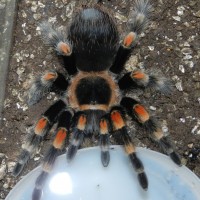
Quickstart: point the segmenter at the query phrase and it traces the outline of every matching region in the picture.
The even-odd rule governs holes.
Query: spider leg
[[[51,24],[49,22],[45,21],[44,22],[40,24],[41,36],[45,44],[54,48],[59,56],[63,58],[65,70],[66,69],[70,75],[74,75],[77,71],[75,64],[75,57],[73,51],[73,47],[71,43],[67,38],[67,34],[59,28],[53,28]]]
[[[100,133],[99,140],[101,151],[101,160],[104,167],[107,167],[109,163],[110,159],[109,148],[110,141],[109,140],[109,122],[107,118],[106,117],[102,117],[99,124],[100,129]]]
[[[72,160],[77,152],[77,151],[79,147],[82,143],[86,132],[86,128],[87,120],[86,116],[83,112],[79,112],[77,113],[76,113],[73,119],[75,122],[72,133],[72,141],[71,139],[70,144],[67,153],[67,159],[68,161]]]
[[[137,157],[136,150],[131,138],[129,135],[126,125],[123,112],[121,107],[113,107],[110,112],[111,124],[112,122],[113,130],[113,136],[118,144],[120,144],[124,145],[125,150],[129,157],[132,164],[138,175],[138,179],[141,186],[144,190],[147,190],[148,186],[148,180],[145,172],[144,171],[144,167],[141,160]]]
[[[37,78],[32,85],[29,91],[28,96],[28,103],[29,105],[33,105],[40,101],[44,95],[51,91],[53,91],[60,94],[61,95],[65,93],[63,92],[66,92],[68,86],[68,82],[64,76],[62,74],[55,71],[49,71]]]
[[[129,29],[128,32],[124,38],[119,48],[114,62],[110,69],[111,72],[118,74],[122,71],[126,62],[129,58],[130,57],[135,45],[137,44],[139,34],[148,26],[149,20],[148,20],[151,10],[151,6],[148,0],[136,0],[135,3],[134,9],[130,14],[128,24]]]
[[[70,111],[66,110],[60,114],[58,121],[58,123],[54,140],[52,145],[44,158],[42,165],[42,171],[38,177],[35,183],[35,187],[32,194],[32,200],[38,200],[40,199],[42,194],[42,190],[48,176],[48,175],[51,171],[55,162],[56,158],[61,154],[63,149],[64,149],[66,140],[68,135],[71,121],[72,115]]]
[[[38,148],[40,144],[55,122],[59,114],[66,106],[66,104],[61,100],[59,100],[47,109],[40,119],[37,122],[34,126],[30,131],[30,133],[28,136],[24,145],[22,145],[22,151],[20,155],[19,156],[18,161],[13,171],[13,175],[16,176],[18,176],[21,172],[23,170],[24,166],[28,161],[34,154]]]
[[[103,2],[103,0],[97,0],[96,3],[98,4],[102,4]]]
[[[154,73],[155,74],[148,74],[140,70],[134,70],[134,71],[126,73],[118,82],[119,88],[122,90],[128,90],[140,88],[142,89],[147,88],[153,88],[160,91],[165,94],[170,94],[170,93],[172,90],[172,86],[170,82],[166,78]]]
[[[154,141],[158,142],[159,145],[166,154],[170,156],[170,157],[174,162],[175,163],[180,166],[182,165],[181,161],[180,156],[176,153],[171,140],[170,140],[169,136],[165,135],[162,130],[161,128],[156,121],[156,120],[151,117],[145,107],[142,105],[137,101],[133,99],[128,97],[124,97],[121,101],[120,105],[121,104],[124,108],[126,108],[128,114],[134,119],[141,124],[145,128],[148,133],[149,131],[150,136]]]

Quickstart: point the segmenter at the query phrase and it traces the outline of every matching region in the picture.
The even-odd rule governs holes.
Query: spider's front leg
[[[137,157],[136,150],[132,140],[128,132],[125,121],[125,117],[124,115],[121,107],[113,107],[110,112],[111,124],[112,122],[113,130],[113,136],[118,144],[124,145],[126,153],[127,153],[129,157],[134,168],[138,174],[138,179],[141,186],[144,190],[147,190],[148,186],[148,180],[145,172],[144,171],[144,167],[141,160]]]
[[[129,58],[130,57],[135,45],[136,45],[140,34],[145,30],[149,23],[149,16],[151,12],[151,8],[152,8],[148,0],[136,0],[134,8],[129,15],[128,28],[126,36],[124,37],[121,44],[119,48],[114,62],[110,69],[113,73],[119,74],[123,69],[126,62]]]
[[[24,166],[37,150],[40,144],[48,133],[51,128],[56,121],[58,116],[60,112],[66,108],[66,104],[61,100],[59,100],[51,106],[46,111],[30,131],[30,132],[26,140],[24,145],[22,145],[22,151],[18,159],[18,161],[13,171],[13,175],[16,176],[18,176],[21,172],[23,170]]]
[[[48,176],[48,175],[51,171],[55,162],[56,158],[61,154],[63,149],[64,149],[66,140],[68,137],[72,115],[70,111],[66,110],[60,114],[60,115],[58,119],[58,124],[55,133],[55,138],[52,145],[44,158],[42,166],[42,171],[38,177],[35,183],[35,187],[32,194],[32,200],[38,200],[40,199],[42,194],[42,190]]]
[[[64,67],[70,75],[74,75],[77,71],[75,63],[75,55],[74,55],[72,43],[68,40],[68,37],[66,31],[62,30],[60,29],[62,28],[53,28],[51,24],[49,22],[45,21],[44,22],[40,24],[41,36],[41,37],[46,45],[47,45],[54,48],[54,49],[61,58],[62,56],[62,58],[64,62]]]
[[[145,107],[135,100],[131,98],[127,97],[124,97],[121,101],[120,105],[121,104],[124,108],[126,108],[128,114],[139,123],[143,126],[150,135],[150,136],[154,141],[158,142],[159,145],[166,154],[170,156],[170,157],[176,164],[180,166],[182,165],[181,161],[180,156],[176,153],[171,140],[170,140],[169,136],[164,134],[161,128],[158,124],[149,114]]]

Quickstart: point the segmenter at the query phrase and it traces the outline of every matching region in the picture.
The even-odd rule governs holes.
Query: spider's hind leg
[[[75,64],[75,57],[73,51],[73,47],[71,43],[67,38],[68,37],[66,31],[64,31],[58,28],[53,28],[51,24],[49,22],[45,21],[44,22],[40,24],[41,36],[41,37],[45,44],[54,48],[54,49],[61,58],[62,56],[64,67],[70,75],[74,75],[77,71]]]
[[[113,130],[113,134],[112,134],[118,144],[124,145],[125,150],[129,157],[133,166],[136,171],[138,175],[138,179],[141,186],[144,190],[147,190],[148,186],[148,180],[146,174],[144,170],[144,167],[141,160],[137,157],[136,150],[132,140],[128,132],[125,121],[123,111],[121,107],[113,107],[110,112],[111,124],[112,122]]]
[[[68,86],[68,82],[64,76],[62,74],[55,71],[49,71],[42,75],[37,78],[33,83],[30,89],[29,88],[28,99],[28,103],[29,105],[33,105],[40,101],[41,100],[43,96],[52,91],[57,93],[61,95],[65,93],[63,92],[66,92]]]
[[[50,130],[53,125],[56,121],[59,114],[66,106],[66,104],[61,100],[58,101],[53,104],[53,105],[48,108],[42,116],[37,122],[31,130],[25,142],[27,142],[23,145],[22,146],[22,151],[20,155],[19,156],[18,161],[13,171],[13,175],[16,176],[18,176],[21,172],[28,161],[34,154],[43,140]]]
[[[137,43],[139,34],[141,34],[144,29],[148,26],[149,20],[149,16],[151,12],[151,6],[148,0],[136,0],[134,8],[129,15],[128,28],[126,36],[124,37],[121,44],[119,48],[114,62],[110,69],[111,71],[112,72],[118,74],[122,71],[124,66],[126,62],[129,58],[130,57],[134,47]]]
[[[76,154],[79,147],[82,143],[85,135],[86,134],[87,116],[83,113],[85,112],[76,112],[73,118],[74,124],[71,126],[73,126],[72,137],[72,141],[71,139],[70,144],[67,153],[67,160],[69,161],[73,159]]]
[[[35,187],[33,191],[32,198],[34,200],[39,200],[42,194],[42,190],[48,176],[48,175],[52,169],[56,159],[62,152],[65,146],[66,140],[68,137],[69,130],[70,126],[71,120],[72,115],[70,111],[66,110],[61,113],[58,120],[58,123],[56,131],[55,138],[52,145],[44,158],[42,166],[42,171],[38,177],[35,183]]]
[[[120,105],[121,104],[124,108],[126,108],[128,114],[139,123],[144,127],[149,134],[152,139],[157,142],[164,152],[165,153],[170,156],[170,157],[174,162],[175,163],[180,166],[182,165],[180,157],[175,151],[175,149],[172,142],[168,136],[164,134],[161,128],[156,120],[151,117],[145,107],[135,100],[131,98],[127,97],[124,97],[121,101]]]
[[[109,163],[110,159],[109,148],[110,143],[109,138],[110,134],[109,136],[109,121],[107,117],[108,116],[105,116],[101,118],[99,125],[100,130],[98,131],[100,132],[99,141],[100,145],[99,143],[101,150],[101,160],[104,167],[107,167]]]

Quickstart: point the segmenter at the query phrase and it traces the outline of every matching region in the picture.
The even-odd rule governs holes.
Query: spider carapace
[[[153,140],[157,142],[165,153],[168,154],[177,165],[181,165],[181,161],[178,155],[174,150],[173,145],[168,135],[164,134],[160,125],[149,113],[145,107],[138,101],[130,97],[125,96],[126,92],[138,89],[153,88],[161,92],[166,93],[170,93],[170,85],[166,78],[160,76],[154,73],[146,73],[142,70],[138,69],[121,75],[125,64],[129,58],[139,38],[140,33],[148,26],[151,6],[147,0],[136,0],[133,10],[130,11],[126,30],[122,37],[120,36],[115,21],[108,10],[102,6],[101,1],[91,7],[84,7],[75,14],[67,31],[59,28],[54,28],[47,22],[43,22],[40,26],[42,38],[44,42],[54,48],[59,56],[63,59],[64,67],[68,74],[68,78],[56,71],[50,71],[43,74],[34,81],[30,89],[28,102],[31,106],[36,103],[46,94],[51,90],[60,95],[60,99],[48,108],[30,130],[28,136],[13,172],[16,177],[19,174],[28,160],[32,157],[42,141],[49,132],[54,124],[56,124],[55,137],[52,145],[44,158],[42,166],[42,171],[36,181],[32,196],[32,200],[39,200],[42,195],[42,189],[57,157],[65,147],[70,135],[69,145],[67,151],[67,160],[71,160],[75,155],[85,136],[95,134],[99,136],[99,143],[101,151],[101,158],[103,166],[108,166],[110,160],[109,147],[109,141],[111,134],[117,144],[123,145],[138,176],[139,183],[145,191],[148,187],[148,179],[143,166],[142,161],[138,158],[135,147],[133,143],[131,134],[134,132],[129,130],[126,122],[126,116],[129,115],[135,122],[140,124]]]

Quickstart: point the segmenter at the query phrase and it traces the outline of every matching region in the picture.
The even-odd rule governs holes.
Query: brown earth
[[[182,157],[185,164],[198,176],[200,176],[200,161],[199,157],[200,147],[200,63],[199,59],[200,55],[200,39],[199,35],[200,29],[200,5],[197,0],[188,1],[184,0],[152,0],[154,9],[153,15],[151,19],[151,24],[141,39],[126,67],[127,70],[137,67],[152,71],[153,70],[160,71],[173,82],[174,86],[173,94],[169,96],[165,96],[159,93],[147,91],[144,92],[140,91],[136,93],[138,97],[146,106],[153,115],[158,117],[165,130],[168,128],[172,138],[176,145],[177,150]],[[34,106],[29,107],[26,103],[27,88],[29,87],[29,80],[46,70],[51,69],[63,70],[52,50],[44,45],[39,37],[38,24],[48,18],[52,23],[60,25],[65,25],[69,22],[72,15],[72,11],[82,4],[78,1],[62,0],[57,0],[47,1],[47,0],[35,1],[23,0],[18,2],[18,13],[16,26],[14,34],[14,40],[7,83],[6,95],[4,107],[3,120],[3,124],[0,130],[0,162],[6,165],[7,170],[0,182],[0,200],[4,198],[20,178],[13,178],[10,172],[18,154],[20,152],[22,141],[26,134],[26,128],[31,126],[38,118],[57,97],[52,93],[45,97],[41,102]],[[129,9],[131,9],[134,1],[125,0],[121,1],[105,1],[105,6],[111,8],[117,21],[120,30],[125,30]],[[50,137],[46,139],[44,146],[28,164],[22,174],[24,175],[37,166],[42,158],[50,142]],[[143,146],[158,151],[160,151],[156,144],[152,143],[147,136],[140,128],[136,126],[137,131],[137,139],[138,146]],[[83,146],[98,145],[95,139],[94,143],[88,142]]]

